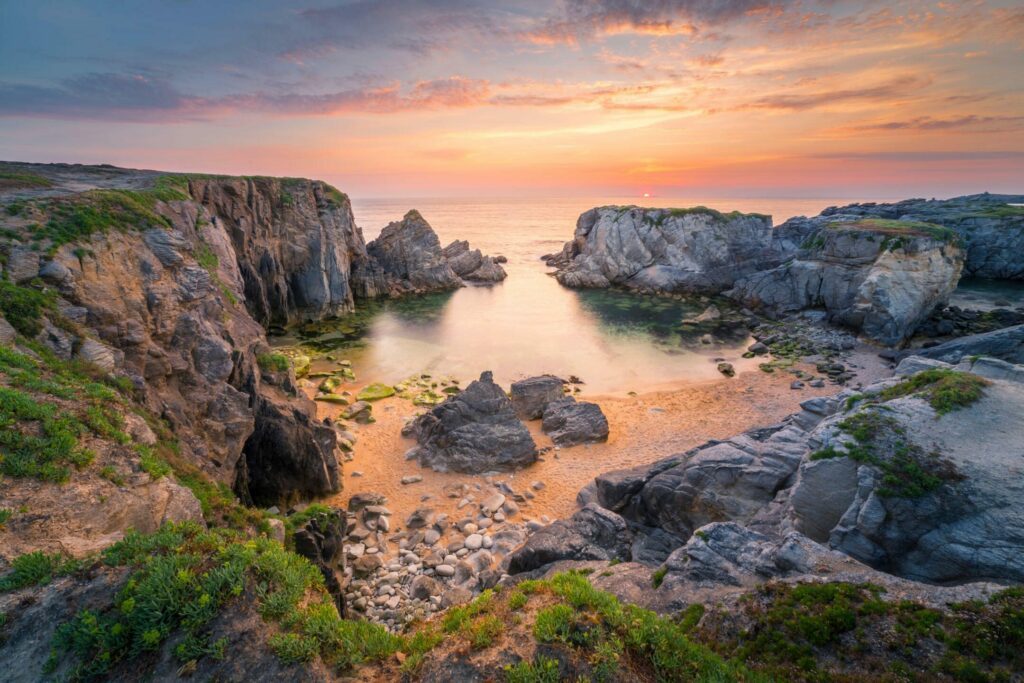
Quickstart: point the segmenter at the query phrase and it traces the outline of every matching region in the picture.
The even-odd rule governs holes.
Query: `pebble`
[[[354,478],[361,477],[363,476],[363,472],[361,471],[352,471],[350,475]]]
[[[455,571],[454,567],[449,564],[441,564],[436,567],[435,571],[439,576],[446,577],[450,577],[454,575]]]
[[[441,536],[440,532],[434,529],[429,529],[424,535],[424,543],[431,546],[438,542]]]
[[[480,549],[483,544],[483,536],[477,533],[473,533],[466,537],[465,542],[465,548],[474,551]]]
[[[408,485],[420,482],[422,481],[422,475],[409,475],[401,478],[400,483],[403,485]]]

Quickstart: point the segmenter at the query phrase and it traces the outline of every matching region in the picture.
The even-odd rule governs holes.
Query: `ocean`
[[[572,236],[578,214],[596,205],[643,203],[635,198],[612,197],[560,199],[353,199],[353,212],[369,243],[389,221],[398,220],[410,209],[416,208],[436,230],[443,246],[458,238],[489,255],[506,255],[508,279],[494,286],[468,286],[451,293],[363,305],[356,315],[327,330],[327,342],[353,362],[360,383],[374,381],[393,383],[419,373],[454,377],[466,382],[491,369],[500,383],[542,373],[581,377],[588,393],[616,394],[647,391],[687,380],[699,381],[717,378],[716,358],[730,361],[740,370],[753,362],[740,358],[750,339],[719,339],[708,345],[680,335],[680,320],[701,313],[707,303],[603,291],[573,291],[559,285],[539,257],[559,250]],[[794,215],[815,215],[828,205],[850,203],[850,199],[658,199],[645,200],[652,206],[706,206],[724,211],[736,210],[771,214],[776,225]]]

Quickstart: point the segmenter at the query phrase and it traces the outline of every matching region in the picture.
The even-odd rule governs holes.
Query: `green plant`
[[[666,566],[662,566],[653,572],[652,577],[652,586],[656,588],[660,587],[667,573],[668,569]]]
[[[990,385],[990,381],[976,375],[944,368],[932,368],[920,372],[883,391],[880,396],[884,401],[903,396],[920,393],[940,416],[971,405],[983,396],[985,387]]]
[[[48,554],[41,551],[36,551],[16,557],[11,563],[11,571],[7,574],[0,578],[0,592],[10,591],[27,587],[48,584],[55,578],[71,573],[78,569],[80,565],[76,561],[67,559],[59,554]]]
[[[277,353],[270,353],[266,354],[261,354],[257,356],[257,362],[260,368],[267,371],[274,371],[281,372],[285,371],[289,368],[290,364],[288,357],[283,354]]]
[[[44,312],[51,309],[53,305],[54,297],[51,292],[46,292],[30,287],[18,285],[6,280],[0,280],[0,311],[10,324],[22,335],[26,337],[35,337],[42,328],[41,320]]]
[[[8,508],[0,508],[0,529],[13,517],[14,511]]]
[[[513,665],[504,666],[504,671],[506,683],[558,683],[561,679],[557,660],[540,656],[532,662],[521,661]]]

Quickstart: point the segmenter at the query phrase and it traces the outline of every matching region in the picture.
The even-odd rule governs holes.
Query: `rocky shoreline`
[[[919,678],[977,671],[981,680],[1015,680],[1024,562],[1024,508],[1019,473],[1024,455],[1024,308],[973,312],[945,305],[962,274],[1018,280],[1024,225],[1020,196],[975,195],[948,200],[837,207],[772,228],[769,216],[690,209],[594,208],[580,217],[573,240],[546,260],[565,287],[614,287],[665,296],[705,296],[703,312],[679,322],[696,345],[736,333],[756,340],[737,363],[757,364],[752,374],[716,357],[724,414],[702,444],[680,432],[707,393],[667,414],[647,396],[600,400],[581,391],[579,378],[546,375],[519,379],[505,391],[486,370],[470,384],[423,373],[395,385],[357,382],[350,362],[327,351],[282,350],[268,343],[267,332],[349,315],[358,302],[502,282],[501,261],[457,240],[446,247],[415,209],[366,244],[345,195],[320,181],[209,176],[69,165],[3,164],[33,182],[4,186],[0,246],[0,469],[0,653],[20,665],[10,680],[171,678],[286,680],[494,679],[553,656],[560,677],[592,676],[603,657],[684,656],[751,678],[750,670],[813,679],[834,675],[872,676],[878,660],[858,657],[856,621],[928,613],[913,625],[921,642],[887,654]],[[758,648],[757,610],[791,598],[790,591],[821,592],[833,618],[799,612],[832,635],[820,642],[773,612],[776,627],[800,647],[802,674]],[[573,497],[562,481],[532,475],[549,459],[587,463],[572,515],[548,515],[541,500]],[[399,461],[389,475],[401,496],[362,485],[339,498],[348,462],[365,468],[362,452]],[[968,601],[993,624],[990,648],[954,647],[936,623],[966,632],[960,606]],[[737,410],[784,391],[801,410],[782,419]],[[641,420],[621,417],[642,404],[648,430],[622,436]],[[651,639],[631,640],[623,612]],[[628,680],[630,668],[611,668],[607,680]],[[818,605],[804,594],[797,611]],[[376,438],[388,451],[365,449]]]

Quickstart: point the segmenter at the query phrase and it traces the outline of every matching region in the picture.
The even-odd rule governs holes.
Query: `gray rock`
[[[472,473],[511,469],[529,464],[536,460],[536,446],[528,430],[516,416],[511,402],[499,386],[494,383],[491,372],[484,372],[478,380],[471,383],[465,390],[436,406],[403,429],[403,434],[415,438],[420,446],[417,455],[420,464],[441,471],[452,471]]]
[[[153,228],[143,233],[143,240],[162,265],[169,268],[181,265],[185,260],[180,252],[189,248],[189,243],[180,232]]]
[[[18,334],[14,327],[10,325],[2,315],[0,315],[0,343],[8,345],[13,344]]]
[[[386,501],[386,497],[382,494],[371,492],[357,492],[352,495],[348,502],[347,508],[349,512],[357,512],[371,506],[378,506],[383,505]]]
[[[443,590],[442,584],[431,577],[424,575],[419,575],[413,579],[410,588],[410,597],[414,599],[422,600],[426,601],[433,597],[441,595]]]
[[[418,508],[411,513],[406,520],[405,524],[408,529],[418,529],[431,526],[436,518],[436,512],[431,508]]]
[[[955,363],[966,357],[982,355],[1018,364],[1024,364],[1024,324],[993,331],[959,338],[926,349],[915,349],[912,353],[917,356]]]
[[[552,375],[542,375],[514,382],[511,386],[511,400],[516,413],[522,420],[531,420],[541,418],[548,403],[561,399],[564,394],[563,389],[565,381]]]
[[[31,280],[39,275],[40,267],[40,258],[37,252],[26,246],[11,246],[7,253],[7,258],[4,271],[8,280],[17,284]]]
[[[559,268],[556,275],[561,284],[572,287],[604,288],[613,285],[670,292],[697,291],[719,292],[731,286],[735,280],[758,269],[762,258],[771,243],[772,226],[770,217],[751,214],[724,214],[700,207],[687,210],[650,209],[606,206],[589,210],[579,217],[573,240],[565,245],[561,254],[548,260]]]
[[[498,282],[505,279],[507,275],[496,259],[482,255],[478,249],[471,250],[467,241],[461,241],[457,240],[445,247],[442,252],[449,264],[458,276],[466,280],[474,282]]]
[[[524,544],[508,556],[508,573],[513,574],[531,571],[556,561],[569,559],[576,560],[629,560],[631,552],[632,535],[624,519],[618,515],[595,504],[589,504],[566,520],[558,520],[539,529],[529,536]]]
[[[544,410],[542,428],[557,446],[570,446],[585,443],[599,442],[607,440],[609,431],[608,422],[598,404],[586,402],[578,402],[572,397],[564,397],[552,402],[548,403]]]
[[[91,338],[86,338],[81,343],[76,353],[77,357],[84,361],[96,366],[106,371],[112,371],[117,365],[117,356],[116,351],[103,343]]]
[[[366,246],[367,254],[382,268],[386,278],[388,290],[394,294],[413,292],[440,291],[461,287],[461,280],[444,257],[436,234],[424,218],[416,210],[410,210],[400,222],[392,222],[382,230],[379,237]]]

